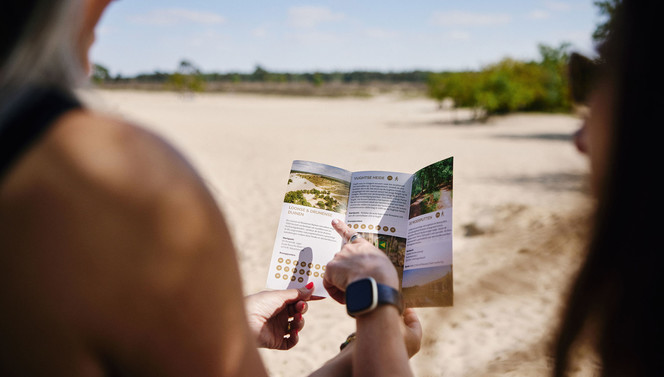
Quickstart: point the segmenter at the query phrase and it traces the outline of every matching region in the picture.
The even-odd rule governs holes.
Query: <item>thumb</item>
[[[311,299],[314,289],[314,284],[313,282],[309,282],[308,284],[302,287],[297,289],[298,293],[298,300],[300,300],[307,301]]]
[[[419,319],[414,309],[410,308],[405,308],[403,314],[403,320],[405,325],[415,331],[420,332],[422,331],[422,327]]]
[[[310,301],[311,297],[314,290],[314,286],[313,282],[311,282],[305,286],[295,289],[288,289],[281,291],[281,296],[284,302],[290,303],[300,301]]]

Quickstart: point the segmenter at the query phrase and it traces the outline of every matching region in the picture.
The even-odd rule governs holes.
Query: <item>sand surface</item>
[[[166,92],[96,91],[87,94],[96,105],[153,130],[171,142],[198,168],[227,218],[238,252],[245,294],[258,292],[264,285],[292,159],[319,161],[350,170],[385,170],[410,173],[444,158],[454,155],[454,279],[455,301],[454,307],[417,309],[425,331],[421,351],[410,361],[416,376],[545,376],[550,366],[548,346],[559,317],[563,294],[580,261],[588,209],[592,206],[587,187],[588,162],[571,146],[570,135],[581,124],[579,119],[565,115],[521,114],[495,118],[487,123],[453,123],[468,116],[464,111],[441,111],[429,99],[386,96],[364,99],[346,98],[332,99],[220,94],[204,94],[188,97]],[[338,352],[338,346],[354,328],[354,321],[345,314],[344,307],[328,300],[311,303],[299,344],[290,351],[260,351],[272,376],[304,376]]]

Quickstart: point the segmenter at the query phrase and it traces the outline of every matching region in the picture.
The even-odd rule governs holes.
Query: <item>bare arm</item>
[[[343,376],[353,376],[353,363],[355,358],[362,362],[372,356],[363,349],[361,343],[358,349],[357,334],[355,334],[354,340],[347,344],[339,353],[310,375],[310,377]],[[418,317],[413,309],[407,309],[404,311],[401,329],[402,336],[408,352],[408,357],[412,357],[419,351],[422,337],[422,328]],[[367,340],[371,343],[371,338]]]
[[[351,343],[333,358],[329,360],[320,368],[308,376],[311,377],[329,377],[352,376],[353,366],[353,355],[355,351],[355,344]]]
[[[397,308],[390,305],[383,305],[368,313],[360,315],[356,318],[357,330],[357,338],[352,360],[352,372],[354,376],[412,376],[408,361],[408,353],[401,327],[402,319]],[[345,245],[332,261],[328,263],[324,283],[326,288],[333,298],[341,303],[345,302],[344,295],[347,285],[359,279],[366,277],[372,277],[378,282],[398,289],[399,285],[396,271],[387,256],[362,238],[353,243]],[[332,224],[346,241],[355,232],[339,221]]]
[[[357,333],[356,348],[353,357],[353,376],[412,376],[408,361],[408,356],[399,325],[401,319],[397,309],[392,306],[382,306],[367,314],[357,317]]]

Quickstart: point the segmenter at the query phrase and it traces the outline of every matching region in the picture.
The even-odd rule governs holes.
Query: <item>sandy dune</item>
[[[544,376],[550,365],[547,346],[558,319],[562,295],[579,263],[590,200],[586,183],[587,164],[569,142],[569,135],[579,126],[579,119],[564,115],[518,115],[496,118],[486,124],[453,124],[452,120],[462,118],[468,114],[438,111],[434,102],[424,99],[404,99],[388,96],[365,99],[286,98],[263,96],[204,94],[189,98],[162,92],[98,91],[87,94],[93,103],[158,132],[179,148],[200,171],[227,217],[239,255],[245,294],[263,289],[292,159],[317,161],[352,170],[390,170],[410,173],[449,156],[455,156],[454,199],[454,307],[417,309],[425,329],[422,351],[411,360],[417,376]],[[311,304],[299,345],[287,352],[261,351],[272,376],[304,376],[333,355],[355,324],[341,306],[327,299]]]

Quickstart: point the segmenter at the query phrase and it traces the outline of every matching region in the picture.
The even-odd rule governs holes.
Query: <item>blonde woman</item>
[[[84,81],[88,65],[88,51],[94,40],[94,28],[110,0],[5,0],[0,15],[0,329],[0,376],[101,376],[105,375],[206,376],[266,376],[256,346],[288,350],[296,344],[312,288],[262,293],[243,298],[234,247],[220,211],[202,181],[186,160],[156,134],[85,108],[71,90]],[[318,373],[350,373],[350,358],[344,354],[328,363]]]

